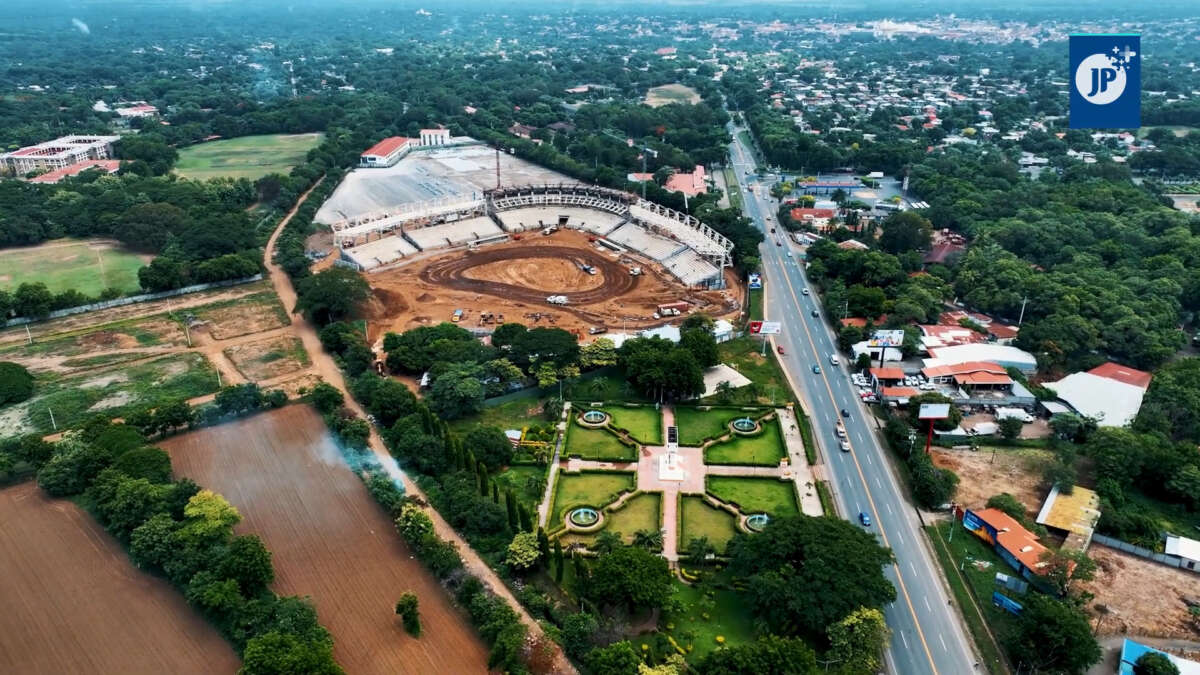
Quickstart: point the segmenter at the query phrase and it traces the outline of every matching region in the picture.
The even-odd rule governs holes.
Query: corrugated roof
[[[999,509],[987,508],[973,513],[997,530],[997,540],[1000,546],[1033,572],[1039,574],[1043,573],[1042,569],[1045,564],[1040,558],[1048,549],[1040,543],[1035,535],[1027,530],[1017,521]]]
[[[870,374],[880,379],[903,379],[905,375],[902,369],[897,367],[874,367],[869,370]]]
[[[384,139],[361,154],[365,156],[370,155],[386,157],[407,144],[413,141],[413,139],[398,136]]]
[[[1089,536],[1094,528],[1101,514],[1099,510],[1100,501],[1097,493],[1086,488],[1074,486],[1070,495],[1061,493],[1056,485],[1047,497],[1036,519],[1037,523],[1074,533]]]
[[[1086,372],[1144,389],[1147,389],[1152,379],[1152,374],[1113,362],[1107,362]]]
[[[1174,555],[1191,560],[1200,561],[1200,541],[1178,536],[1167,535],[1165,550],[1168,555]]]
[[[1080,414],[1096,419],[1100,426],[1111,427],[1121,427],[1133,420],[1140,409],[1145,392],[1143,388],[1116,380],[1086,372],[1071,374],[1056,382],[1046,382],[1045,386],[1055,392],[1058,398],[1067,403]]]

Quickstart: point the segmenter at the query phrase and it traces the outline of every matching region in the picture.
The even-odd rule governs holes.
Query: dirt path
[[[545,633],[496,574],[441,516],[436,510],[426,509],[439,536],[457,545],[466,569],[476,576],[510,604],[528,627],[531,635],[541,636]],[[313,367],[323,380],[344,393],[347,407],[365,419],[367,414],[349,392],[341,371],[331,357],[323,349],[316,331],[303,315],[292,313],[291,317],[295,334],[300,337],[313,362]],[[264,262],[278,297],[289,312],[296,306],[297,297],[290,279],[282,268],[274,263],[273,256],[276,241],[290,220],[315,187],[320,184],[320,180],[301,196],[270,237],[264,252]],[[368,446],[377,456],[383,466],[390,466],[393,460],[374,427],[372,426]],[[575,673],[576,671],[557,646],[555,673]],[[427,495],[406,475],[402,475],[402,480],[407,493],[427,501]]]

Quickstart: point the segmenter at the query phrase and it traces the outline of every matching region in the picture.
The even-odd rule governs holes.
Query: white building
[[[1015,347],[988,343],[971,344],[929,349],[930,357],[923,360],[924,367],[949,366],[970,362],[982,362],[993,363],[1003,367],[1014,367],[1023,372],[1029,373],[1035,371],[1037,366],[1036,358],[1031,354]]]
[[[0,155],[0,165],[16,174],[23,174],[35,171],[50,171],[63,168],[90,159],[110,159],[113,155],[113,143],[119,140],[120,136],[79,136],[71,135],[20,149]]]
[[[389,137],[376,144],[361,154],[359,163],[359,167],[376,168],[389,167],[394,165],[412,149],[417,144],[414,139],[403,137]]]
[[[1145,393],[1150,383],[1151,374],[1114,363],[1106,363],[1089,371],[1074,373],[1056,382],[1046,382],[1045,386],[1055,392],[1059,401],[1066,404],[1078,414],[1095,419],[1100,427],[1123,427],[1134,419],[1139,411]]]
[[[419,132],[420,147],[429,147],[449,144],[451,138],[449,129],[440,128],[442,129],[421,129]]]

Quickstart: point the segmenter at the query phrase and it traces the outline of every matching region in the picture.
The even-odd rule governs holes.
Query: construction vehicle
[[[642,267],[632,267],[629,271],[630,275],[635,276],[640,276],[642,273]]]
[[[582,265],[582,270],[589,275],[594,275],[598,273],[595,267],[590,265],[584,264],[586,265]]]
[[[602,326],[597,326],[589,329],[589,335],[595,335],[602,334],[607,332],[607,328]]]
[[[545,236],[548,236],[554,233],[558,229],[557,225],[550,225],[542,230],[542,234]]]
[[[551,304],[560,305],[566,305],[568,302],[567,296],[563,295],[551,295],[546,298],[546,301]]]
[[[452,315],[452,322],[457,323],[461,321],[465,312],[461,309],[455,309]]]

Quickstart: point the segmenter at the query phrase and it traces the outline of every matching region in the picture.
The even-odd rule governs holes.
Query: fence
[[[257,274],[250,277],[193,285],[172,290],[129,296],[62,309],[50,312],[45,320],[54,319],[77,314],[177,296],[207,290],[249,283],[261,280],[263,275]],[[42,320],[23,317],[11,319],[6,323],[0,322],[0,326],[7,327],[27,324]]]
[[[1154,552],[1148,549],[1130,544],[1126,542],[1103,535],[1093,534],[1092,543],[1099,543],[1105,546],[1171,567],[1200,573],[1200,570],[1192,570],[1184,565],[1183,560],[1178,557]]]

